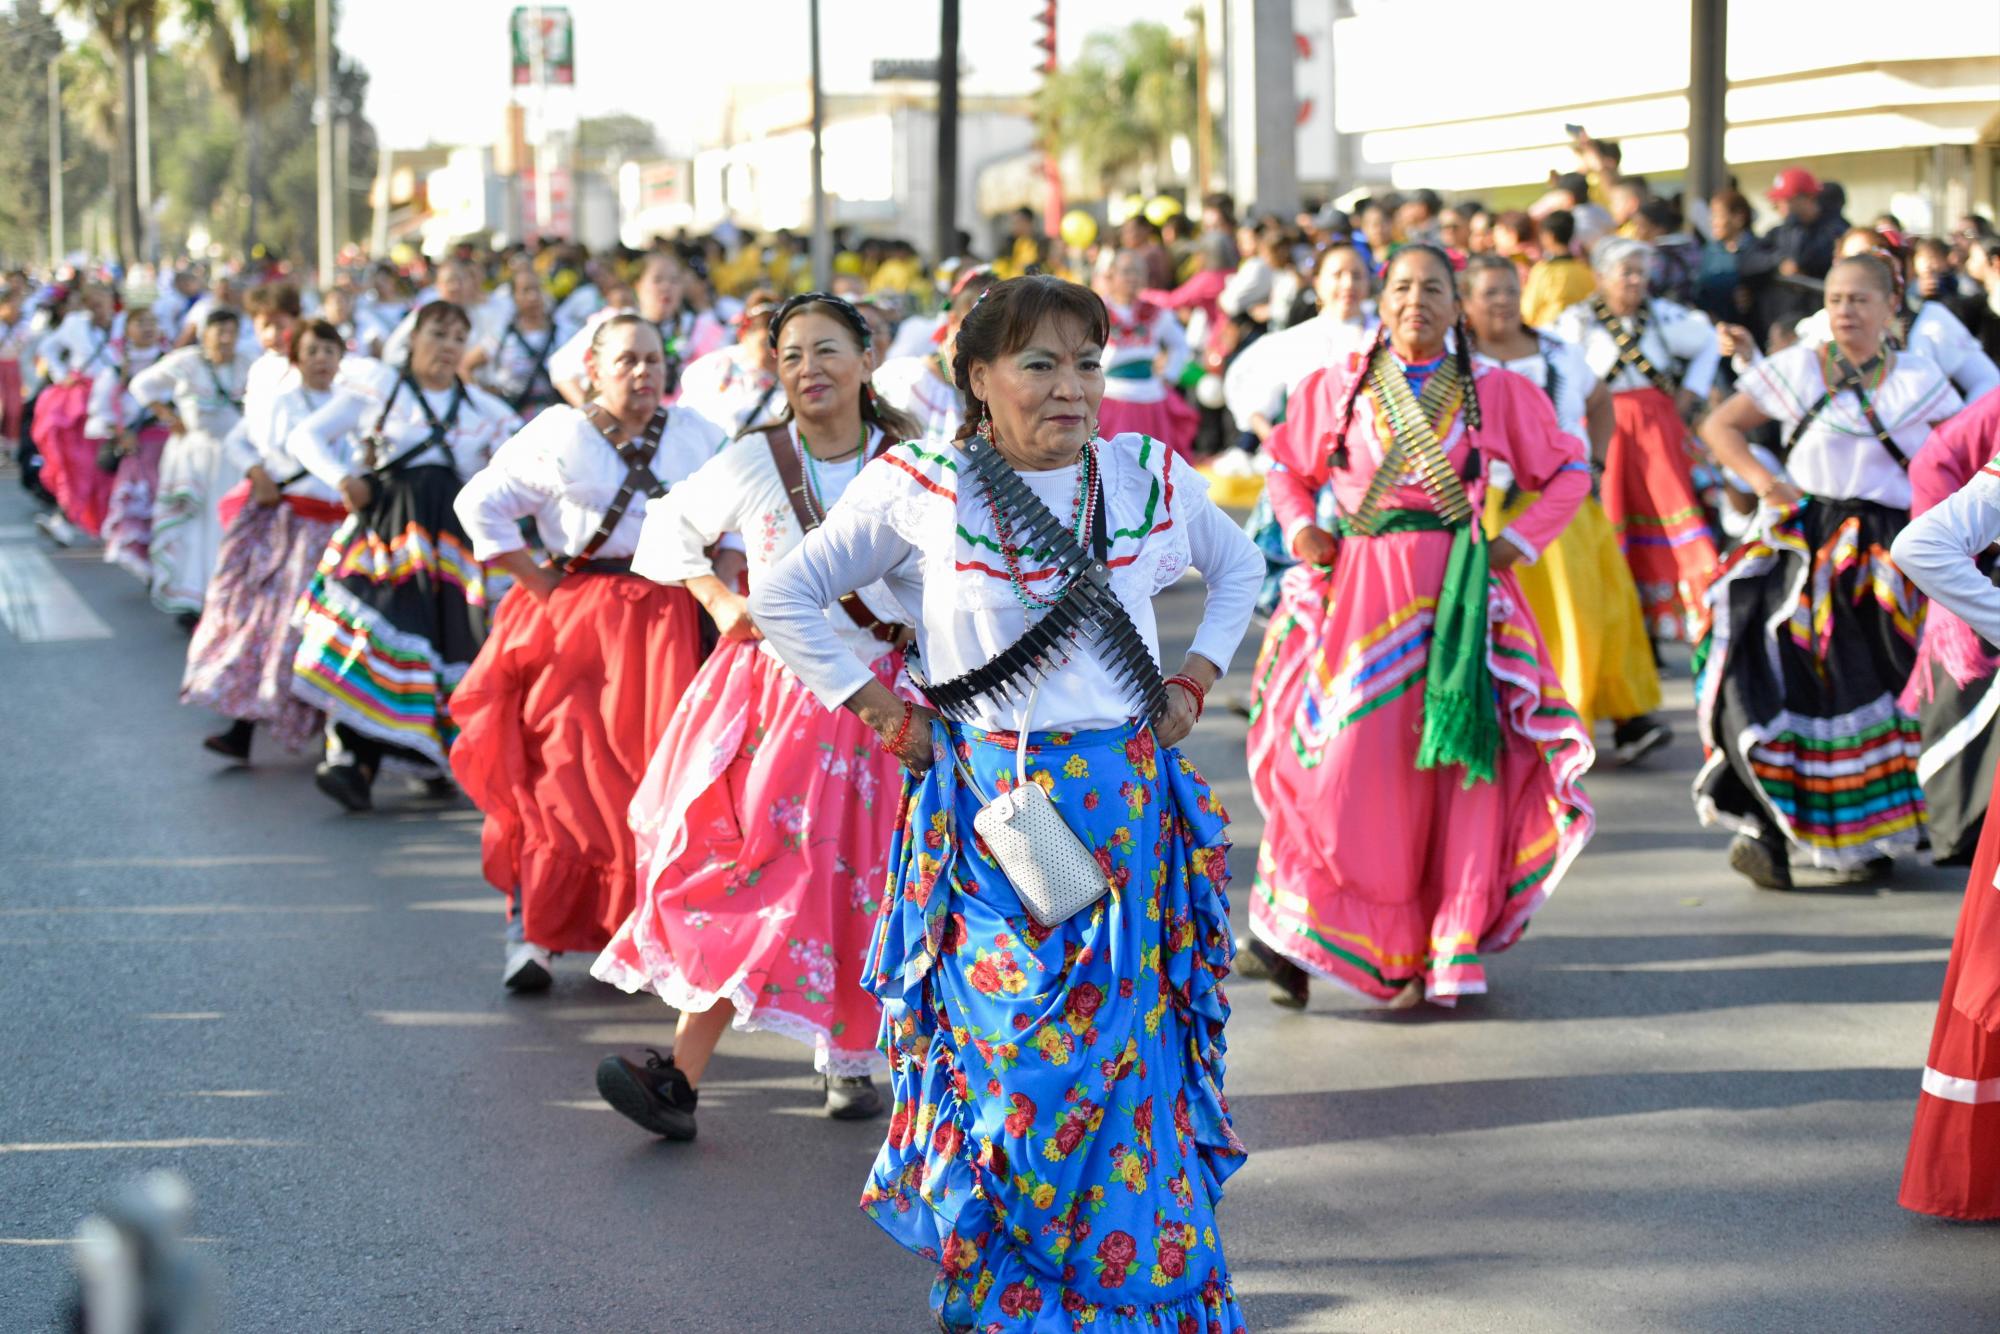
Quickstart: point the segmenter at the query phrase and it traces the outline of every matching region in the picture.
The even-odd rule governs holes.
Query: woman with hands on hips
[[[502,980],[511,991],[538,991],[549,986],[552,953],[599,951],[633,908],[636,879],[635,845],[626,815],[654,744],[701,663],[703,634],[698,608],[683,588],[658,584],[631,569],[646,504],[684,481],[722,445],[721,431],[693,412],[665,407],[666,359],[657,328],[629,313],[600,321],[584,357],[595,393],[581,407],[553,404],[507,441],[458,496],[454,506],[480,561],[513,577],[514,589],[501,601],[492,633],[451,699],[460,734],[451,752],[452,770],[468,796],[485,813],[484,868],[489,883],[509,898],[509,928]],[[550,551],[547,564],[528,551],[520,521],[529,517]]]
[[[894,1112],[861,1204],[896,1241],[939,1264],[930,1305],[946,1331],[1097,1321],[1108,1329],[1242,1327],[1215,1224],[1222,1183],[1244,1158],[1222,1098],[1228,931],[1225,814],[1192,763],[1177,751],[1246,628],[1263,568],[1254,548],[1165,444],[1145,436],[1097,437],[1109,316],[1087,287],[1040,275],[996,284],[959,327],[952,371],[970,414],[954,443],[903,442],[867,466],[826,521],[752,591],[752,610],[769,643],[826,708],[857,716],[909,770],[893,825],[888,899],[877,921],[864,979],[881,1002]],[[823,626],[842,594],[881,582],[913,616],[931,710],[898,695]],[[1040,863],[1005,871],[975,829],[975,815],[1017,785],[1037,785],[1072,857],[1066,882],[1090,902],[1067,916],[1050,912]],[[1186,660],[1162,683],[1153,598],[1192,566],[1207,579],[1207,607]],[[1055,652],[1034,652],[1055,626],[1077,629]]]
[[[761,641],[735,576],[709,555],[725,533],[741,537],[752,588],[825,517],[874,455],[919,428],[876,398],[868,384],[871,327],[853,304],[824,293],[807,293],[772,312],[767,333],[785,400],[777,424],[745,431],[665,496],[649,505],[632,566],[649,579],[683,586],[712,616],[721,638],[659,737],[628,814],[638,851],[637,901],[593,966],[594,976],[630,992],[653,992],[680,1012],[671,1053],[605,1057],[596,1073],[599,1091],[610,1105],[649,1131],[674,1141],[694,1138],[696,1103],[708,1062],[726,1027],[777,1032],[810,1046],[823,1079],[825,1112],[838,1119],[866,1119],[884,1108],[869,1076],[883,1064],[875,1045],[879,1008],[861,984],[861,967],[884,883],[899,774],[859,720],[825,709]],[[886,693],[902,677],[905,611],[892,593],[877,586],[816,616],[812,635],[851,657]]]

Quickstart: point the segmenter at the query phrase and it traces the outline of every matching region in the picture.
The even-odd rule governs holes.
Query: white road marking
[[[0,1154],[38,1152],[152,1150],[180,1150],[198,1148],[285,1148],[298,1147],[297,1142],[262,1139],[192,1137],[145,1140],[126,1140],[51,1142],[0,1142]]]
[[[0,1246],[27,1247],[61,1247],[76,1244],[79,1238],[52,1238],[0,1237]],[[221,1239],[214,1237],[199,1236],[182,1238],[186,1244],[206,1245],[215,1244]]]
[[[250,1089],[239,1090],[207,1090],[190,1092],[179,1096],[199,1098],[232,1099],[245,1099],[277,1096],[274,1090]]]
[[[90,607],[48,558],[31,544],[0,544],[0,619],[21,643],[29,643],[112,638],[113,630]]]
[[[516,1022],[512,1016],[491,1012],[455,1011],[370,1011],[369,1016],[384,1024],[397,1027],[478,1027],[503,1026]]]

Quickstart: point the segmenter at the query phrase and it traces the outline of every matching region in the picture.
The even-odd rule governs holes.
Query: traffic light
[[[1042,72],[1052,74],[1058,69],[1056,28],[1057,0],[1044,0],[1038,19],[1042,32],[1034,44],[1045,53],[1040,67]]]

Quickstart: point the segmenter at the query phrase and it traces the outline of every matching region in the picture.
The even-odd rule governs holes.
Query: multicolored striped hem
[[[1433,923],[1425,953],[1393,953],[1362,932],[1334,926],[1315,913],[1309,893],[1283,886],[1267,845],[1261,846],[1251,892],[1251,925],[1260,939],[1310,972],[1382,1003],[1416,977],[1425,980],[1427,998],[1436,1003],[1487,990],[1482,956],[1503,951],[1517,941],[1531,918],[1555,891],[1594,832],[1594,812],[1580,784],[1596,758],[1590,735],[1538,651],[1539,640],[1527,626],[1511,619],[1494,625],[1488,653],[1505,733],[1534,746],[1554,779],[1549,808],[1534,818],[1540,827],[1518,830],[1502,906],[1491,925]],[[1293,723],[1293,748],[1305,768],[1322,762],[1327,739],[1425,680],[1433,599],[1416,599],[1352,644],[1336,671],[1314,663],[1300,709],[1308,721]],[[1311,727],[1321,739],[1310,755],[1304,748]],[[1401,831],[1401,837],[1423,837],[1422,831]],[[1276,652],[1262,672],[1274,670]]]
[[[470,664],[442,662],[429,640],[395,629],[382,614],[327,577],[323,566],[309,586],[302,605],[302,642],[294,663],[293,694],[332,719],[376,740],[407,749],[442,767],[458,731],[449,716],[449,697]]]
[[[1927,814],[1921,782],[1922,727],[1890,691],[1837,715],[1815,716],[1783,707],[1765,721],[1746,723],[1722,735],[1722,693],[1733,651],[1761,652],[1773,679],[1785,679],[1778,653],[1781,643],[1824,663],[1835,630],[1833,579],[1869,565],[1858,602],[1840,609],[1841,616],[1872,603],[1900,637],[1914,643],[1922,605],[1884,550],[1861,551],[1858,522],[1849,518],[1815,550],[1791,522],[1772,523],[1738,549],[1708,595],[1716,614],[1696,653],[1696,713],[1705,754],[1691,791],[1702,824],[1754,836],[1773,826],[1788,840],[1798,861],[1819,869],[1851,870],[1879,857],[1912,854],[1923,839]],[[1788,560],[1780,612],[1759,627],[1767,637],[1762,643],[1737,644],[1727,611],[1730,586],[1740,580],[1773,578]],[[1754,798],[1754,811],[1726,810],[1715,795],[1732,770]]]

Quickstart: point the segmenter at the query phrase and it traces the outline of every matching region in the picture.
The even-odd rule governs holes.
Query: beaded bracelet
[[[884,748],[891,754],[900,754],[900,748],[908,734],[914,713],[912,704],[906,699],[903,703],[904,712],[901,723],[894,736]]]
[[[1205,690],[1192,678],[1185,674],[1177,674],[1167,678],[1164,684],[1181,686],[1193,699],[1196,710],[1196,721],[1200,720],[1205,708]]]

